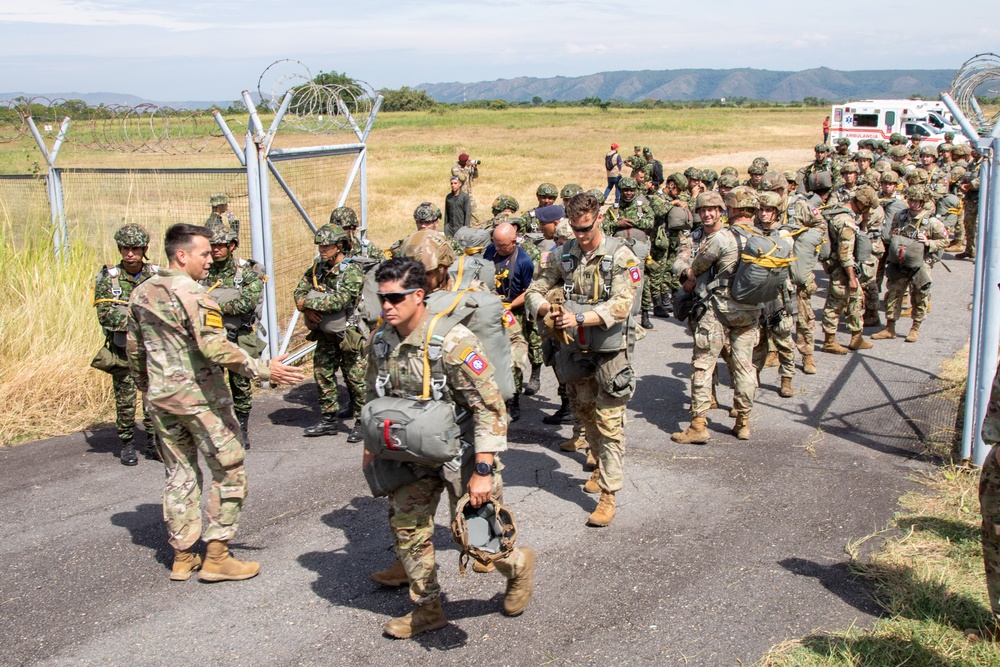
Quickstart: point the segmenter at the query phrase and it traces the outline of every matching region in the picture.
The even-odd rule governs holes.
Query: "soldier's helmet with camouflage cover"
[[[787,190],[787,182],[782,174],[776,170],[769,170],[764,172],[759,187],[764,191]]]
[[[781,173],[787,183],[798,183],[798,173],[793,170],[786,170]]]
[[[900,145],[904,145],[907,141],[906,137],[899,133],[892,133],[889,140],[891,146]]]
[[[954,156],[967,156],[971,155],[971,147],[964,144],[960,144],[953,146],[952,152]]]
[[[868,185],[861,185],[851,198],[862,212],[873,209],[879,205],[878,195],[874,189]]]
[[[515,213],[519,208],[519,204],[515,198],[509,195],[501,194],[492,202],[492,212],[494,216],[498,215],[501,212],[508,209]]]
[[[695,209],[696,211],[703,208],[716,207],[721,209],[725,209],[725,204],[721,195],[715,191],[708,191],[699,194],[695,201]]]
[[[711,188],[717,182],[719,178],[719,174],[713,170],[709,169],[703,169],[702,171],[703,181]]]
[[[225,205],[229,203],[229,197],[224,194],[215,194],[210,197],[210,205],[213,207],[221,205]]]
[[[118,246],[128,248],[143,248],[149,246],[149,235],[142,227],[135,223],[131,223],[125,225],[116,231],[114,238]]]
[[[890,183],[897,184],[899,181],[899,176],[893,170],[888,170],[881,174],[880,183]]]
[[[450,267],[456,260],[455,253],[448,239],[442,232],[427,229],[418,231],[407,239],[402,248],[402,252],[405,257],[421,262],[428,271],[434,270],[441,266]]]
[[[567,240],[574,237],[571,226],[567,219],[563,218],[557,223],[554,234],[554,238],[557,240]]]
[[[319,228],[314,235],[314,243],[317,245],[333,245],[340,241],[345,241],[349,239],[343,228],[338,225],[332,224],[326,224]]]
[[[739,186],[732,189],[726,196],[725,201],[727,207],[733,209],[757,209],[759,206],[759,198],[756,190],[747,186]]]
[[[777,192],[771,191],[762,191],[757,194],[760,209],[761,208],[780,208],[782,197]]]
[[[344,229],[358,228],[359,224],[357,215],[353,209],[347,206],[342,206],[333,210],[330,215],[329,224],[338,225]]]
[[[929,183],[929,174],[923,169],[915,169],[906,175],[907,183],[911,185],[920,185]]]
[[[438,220],[442,217],[441,209],[437,206],[430,202],[422,202],[415,210],[413,216],[415,221],[420,222],[433,222]]]
[[[648,147],[643,147],[642,152],[642,153],[644,157],[648,161],[652,156],[652,152],[650,148]]]
[[[862,149],[857,152],[855,158],[857,161],[864,160],[872,161],[874,158],[873,154],[870,150],[866,149]]]
[[[738,178],[739,174],[737,169],[730,166],[728,166],[723,168],[720,172],[720,176],[723,175],[732,175]]]
[[[949,144],[953,142],[956,136],[954,132],[949,131],[944,133],[944,141]]]
[[[903,157],[908,156],[909,152],[904,145],[900,144],[894,144],[889,148],[888,154],[892,157]]]
[[[841,175],[848,173],[858,173],[859,169],[858,165],[854,162],[847,162],[841,166],[840,171]]]
[[[861,177],[861,182],[875,188],[879,187],[880,179],[880,173],[871,169],[866,172]]]
[[[560,193],[560,197],[565,200],[570,199],[578,194],[582,193],[584,191],[581,185],[572,183],[564,186]]]
[[[920,201],[922,202],[930,199],[930,194],[926,187],[919,185],[909,185],[904,189],[903,196],[906,200]]]
[[[674,173],[669,175],[666,179],[666,183],[673,183],[677,186],[679,190],[684,191],[688,190],[688,180],[683,174],[679,173]]]
[[[937,150],[935,146],[931,145],[924,145],[919,148],[919,155],[923,157],[924,156],[937,157]]]
[[[536,197],[558,197],[559,193],[556,185],[552,183],[541,183],[536,190]]]
[[[937,150],[938,155],[941,155],[945,153],[949,153],[953,150],[953,145],[946,142],[938,145]]]
[[[824,143],[818,143],[814,148],[814,152],[819,153],[829,153],[830,149],[828,145]]]
[[[763,164],[753,163],[747,168],[747,173],[751,175],[760,175],[766,173],[766,168]]]
[[[631,190],[637,190],[638,186],[637,182],[634,178],[628,177],[623,177],[619,182],[618,186],[620,190],[630,189]]]
[[[230,229],[221,221],[214,221],[205,225],[212,233],[210,240],[211,245],[225,245],[238,240],[238,235]]]
[[[595,188],[588,191],[587,192],[595,197],[602,206],[605,203],[606,199],[604,191],[598,188]]]
[[[949,180],[952,184],[961,182],[966,174],[967,170],[961,166],[953,166],[949,173]]]
[[[836,142],[837,146],[850,146],[850,142],[851,143],[850,139],[845,137],[840,137]]]
[[[737,175],[731,174],[724,174],[718,177],[718,186],[726,188],[733,188],[739,185],[739,179]]]
[[[700,169],[692,167],[688,167],[683,173],[683,174],[689,182],[693,180],[703,181],[703,175]]]

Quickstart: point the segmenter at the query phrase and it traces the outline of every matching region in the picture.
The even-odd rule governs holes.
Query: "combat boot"
[[[803,356],[805,356],[812,353],[807,344],[805,338],[802,334],[797,334],[795,343],[797,348]]]
[[[473,564],[473,568],[474,572],[481,573],[487,573],[495,571],[495,565],[492,561],[485,564],[479,561],[474,559]]]
[[[250,449],[250,442],[248,436],[248,428],[249,412],[244,413],[242,412],[236,412],[236,416],[240,426],[243,445],[245,450]]]
[[[585,468],[593,470],[598,466],[598,462],[593,453],[593,451],[588,449],[587,458],[584,465]]]
[[[703,416],[693,417],[690,427],[681,432],[676,432],[671,435],[671,439],[676,442],[684,444],[702,444],[710,441],[711,435],[707,428],[707,419]]]
[[[144,457],[148,460],[162,462],[162,456],[160,452],[160,442],[159,437],[153,432],[147,433],[147,439],[144,451]]]
[[[534,574],[537,555],[534,549],[530,547],[518,548],[523,557],[523,564],[515,568],[514,577],[507,580],[503,606],[504,614],[508,616],[516,616],[522,613],[530,602],[533,592]]]
[[[551,415],[542,418],[543,423],[551,425],[570,424],[573,422],[573,418],[571,410],[570,410],[568,398],[562,398],[560,408]]]
[[[764,368],[768,368],[777,367],[780,365],[780,361],[778,355],[776,351],[772,351],[767,353],[766,360],[765,358]]]
[[[193,572],[199,569],[202,565],[202,557],[189,550],[175,550],[175,555],[170,576],[170,579],[174,581],[184,581],[188,580]]]
[[[574,452],[578,450],[589,448],[589,445],[582,433],[578,436],[574,436],[564,441],[560,444],[560,450],[566,452]]]
[[[778,393],[780,397],[787,398],[792,397],[794,393],[792,386],[792,377],[781,377],[781,385]]]
[[[350,403],[339,409],[336,415],[339,419],[351,419],[354,415],[353,400]]]
[[[409,584],[409,580],[402,562],[397,558],[392,565],[385,569],[375,572],[370,575],[370,579],[374,582],[387,587],[396,587]]]
[[[836,335],[833,333],[827,333],[825,336],[825,341],[820,351],[841,355],[845,355],[849,352],[848,348],[841,346],[836,340]]]
[[[713,381],[711,393],[711,398],[710,409],[718,409],[719,405],[716,390],[716,386]]]
[[[811,353],[803,356],[802,360],[803,374],[815,374],[817,371],[814,361],[814,357]]]
[[[886,326],[882,331],[877,332],[870,337],[874,340],[890,340],[896,338],[895,324],[895,320],[891,319],[887,319]]]
[[[135,446],[134,438],[131,438],[126,441],[123,444],[120,455],[120,462],[126,466],[136,466],[138,462]]]
[[[345,442],[352,443],[357,443],[363,441],[363,434],[362,434],[360,421],[358,418],[355,423],[348,436]]]
[[[869,327],[882,326],[882,324],[879,313],[877,309],[866,309],[864,314],[863,323],[863,327]]]
[[[944,250],[945,252],[954,253],[964,251],[965,247],[964,241],[954,241],[947,246]]]
[[[598,527],[605,527],[611,524],[616,512],[615,507],[615,492],[610,492],[602,491],[596,509],[588,518],[587,525]]]
[[[208,582],[245,580],[256,576],[260,570],[260,564],[256,562],[239,560],[231,556],[228,550],[228,542],[220,540],[210,540],[207,545],[206,557],[200,571],[199,580]]]
[[[539,391],[540,387],[540,373],[541,365],[532,365],[532,368],[530,378],[523,390],[524,395],[533,395]]]
[[[441,629],[448,625],[441,604],[440,598],[436,598],[423,604],[417,604],[411,612],[403,617],[390,620],[384,627],[384,632],[393,637],[403,639],[409,638],[421,633]]]
[[[591,476],[588,481],[584,484],[583,489],[586,493],[595,494],[602,492],[598,482],[600,474],[599,468],[595,467]]]
[[[871,349],[874,345],[869,341],[865,340],[861,332],[852,333],[851,341],[849,343],[848,348],[852,350],[858,350]]]
[[[650,319],[650,310],[641,310],[641,317],[640,326],[645,329],[650,330],[654,327]]]
[[[667,295],[662,295],[654,302],[653,315],[662,318],[669,318],[672,311],[672,302]]]
[[[303,435],[307,437],[315,437],[327,435],[336,435],[339,431],[339,421],[335,413],[324,413],[320,421],[316,424],[303,430]]]
[[[520,418],[520,409],[519,402],[520,394],[515,394],[515,396],[506,402],[506,407],[511,423],[517,422]]]
[[[918,341],[919,335],[920,322],[913,322],[910,330],[905,339],[906,342],[913,343]]]
[[[741,413],[736,416],[736,420],[732,430],[733,434],[740,440],[749,440],[750,436],[749,419],[749,413]]]

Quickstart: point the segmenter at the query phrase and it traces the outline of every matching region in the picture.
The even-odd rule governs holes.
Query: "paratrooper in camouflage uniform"
[[[618,182],[622,194],[619,209],[609,211],[604,217],[602,228],[603,233],[609,236],[624,238],[634,238],[643,243],[650,244],[656,222],[657,210],[663,211],[666,205],[658,196],[655,206],[644,194],[638,194],[638,185],[634,179],[627,177]],[[652,296],[648,280],[643,282],[641,297],[641,326],[645,329],[654,328],[649,318],[652,307]]]

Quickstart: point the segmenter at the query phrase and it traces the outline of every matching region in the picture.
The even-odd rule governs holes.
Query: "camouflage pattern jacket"
[[[226,261],[212,263],[208,276],[199,283],[208,290],[224,287],[235,288],[240,292],[238,296],[219,305],[223,315],[232,316],[248,315],[255,311],[264,288],[264,282],[248,260],[230,256]]]
[[[856,263],[855,254],[856,236],[860,233],[857,216],[848,208],[841,206],[835,206],[827,211],[829,219],[829,233],[831,244],[831,253],[825,267],[828,273],[832,273],[837,268],[845,269],[854,268]]]
[[[296,304],[303,300],[303,309],[312,310],[323,313],[332,313],[354,308],[361,293],[365,276],[364,271],[358,263],[345,260],[331,266],[327,263],[318,260],[307,270],[294,291],[293,298]],[[308,294],[312,289],[323,293],[319,295],[307,298]]]
[[[690,258],[688,269],[691,275],[699,277],[699,284],[709,284],[716,279],[730,278],[736,269],[739,258],[739,245],[734,232],[728,227],[722,227],[719,231],[704,236],[696,245],[691,247],[684,256]],[[713,290],[711,303],[720,312],[755,311],[762,310],[760,305],[743,304],[731,298],[728,286]],[[746,226],[752,226],[753,222],[747,221]],[[679,253],[678,263],[682,260]]]
[[[601,231],[608,235],[613,235],[620,231],[635,229],[642,231],[648,236],[652,233],[656,220],[656,214],[650,199],[643,195],[638,195],[631,201],[626,203],[623,199],[617,212],[612,209],[605,213]],[[663,201],[657,197],[657,201]]]
[[[805,227],[811,228],[816,227],[826,233],[826,223],[818,208],[823,204],[816,198],[810,200],[809,196],[798,193],[794,193],[787,198],[780,219],[782,226]]]
[[[205,288],[181,271],[161,268],[159,275],[145,282],[133,291],[129,306],[127,354],[131,374],[139,391],[146,392],[150,406],[169,414],[191,415],[232,405],[232,397],[223,369],[261,381],[269,381],[270,374],[267,362],[255,360],[227,338],[220,308],[205,292]]]
[[[94,301],[99,323],[106,333],[123,332],[127,331],[128,301],[135,287],[156,275],[159,269],[156,265],[144,263],[139,273],[133,276],[125,270],[122,262],[114,266],[104,266],[96,277]],[[115,303],[120,300],[126,303]]]
[[[365,237],[360,239],[353,239],[350,250],[346,253],[348,257],[360,257],[374,259],[380,261],[385,258],[384,254],[369,238]]]
[[[925,243],[927,254],[943,251],[949,244],[947,231],[943,223],[925,208],[917,218],[913,218],[908,208],[895,216],[889,227],[889,235],[899,235],[914,239],[921,233],[925,234],[927,239]]]

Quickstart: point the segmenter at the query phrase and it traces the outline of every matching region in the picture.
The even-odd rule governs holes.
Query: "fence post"
[[[47,165],[47,178],[46,183],[47,197],[50,208],[50,216],[52,228],[54,254],[56,259],[68,260],[68,232],[66,226],[61,176],[55,166],[55,162],[60,148],[65,138],[71,118],[65,117],[62,122],[51,153],[48,149],[31,116],[26,116],[27,123],[39,149]]]

